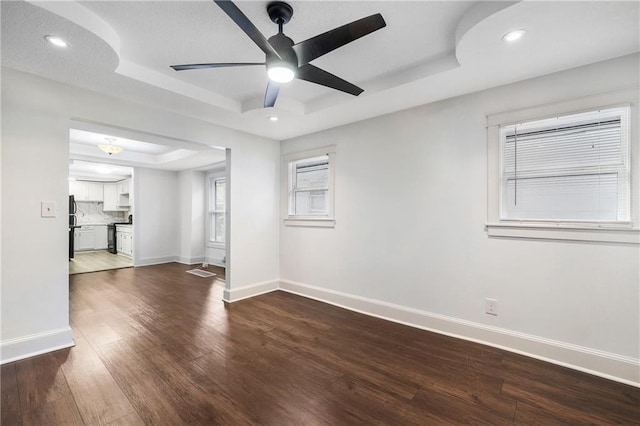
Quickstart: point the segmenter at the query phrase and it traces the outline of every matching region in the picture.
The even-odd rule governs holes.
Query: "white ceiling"
[[[184,114],[278,140],[285,139],[442,99],[640,51],[639,1],[590,1],[586,2],[536,1],[513,2],[423,1],[293,1],[294,16],[283,32],[297,42],[368,15],[381,12],[388,26],[317,59],[312,63],[365,89],[358,98],[304,81],[295,81],[282,88],[275,108],[261,109],[267,78],[263,67],[200,70],[175,72],[168,66],[183,63],[264,61],[263,53],[212,1],[130,1],[44,2],[2,1],[2,65],[48,78]],[[267,1],[236,1],[238,6],[267,38],[278,31],[265,12]],[[43,42],[46,34],[60,35],[72,44],[67,50],[56,49]],[[519,28],[528,30],[524,39],[508,45],[500,39],[507,31]],[[275,114],[281,119],[273,124],[266,118]]]
[[[69,177],[78,180],[83,180],[107,182],[113,182],[122,180],[131,177],[133,173],[133,169],[131,167],[127,167],[109,164],[75,160],[70,160],[69,167]]]
[[[69,135],[70,169],[70,176],[80,178],[88,177],[87,173],[93,173],[92,177],[102,180],[120,180],[103,172],[106,168],[111,170],[120,179],[133,167],[142,167],[173,171],[190,170],[206,170],[220,166],[225,160],[225,150],[221,148],[214,148],[203,145],[150,134],[93,123],[73,120]],[[100,149],[97,145],[110,143],[105,138],[116,139],[111,143],[124,149],[121,153],[109,155]],[[128,166],[125,170],[118,166]]]

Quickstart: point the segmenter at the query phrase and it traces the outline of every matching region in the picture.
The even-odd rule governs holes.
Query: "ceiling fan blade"
[[[297,78],[348,93],[352,95],[357,96],[363,92],[364,90],[330,73],[310,64],[306,64],[298,69]]]
[[[280,57],[274,48],[269,43],[265,37],[234,3],[229,0],[213,0],[253,41],[263,52],[269,56],[272,55],[280,59]]]
[[[274,106],[279,92],[280,86],[276,83],[270,80],[269,80],[266,91],[264,101],[264,108],[272,107]]]
[[[174,65],[169,66],[176,71],[211,68],[228,67],[251,66],[256,65],[265,65],[265,63],[205,63],[201,64],[196,64]]]
[[[334,29],[296,44],[292,46],[298,58],[298,64],[302,66],[319,57],[353,41],[371,33],[386,26],[386,24],[381,14],[376,14],[358,20]]]

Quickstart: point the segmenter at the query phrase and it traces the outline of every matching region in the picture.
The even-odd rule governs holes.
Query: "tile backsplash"
[[[118,212],[114,211],[106,212],[102,211],[103,204],[99,202],[91,202],[77,201],[77,224],[94,224],[118,222],[124,222],[128,220],[127,212]]]

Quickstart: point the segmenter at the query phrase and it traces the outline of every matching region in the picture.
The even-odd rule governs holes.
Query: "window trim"
[[[335,168],[336,148],[335,144],[303,151],[297,152],[284,155],[282,164],[283,188],[283,194],[286,194],[285,198],[284,217],[283,222],[285,226],[318,227],[327,227],[331,228],[335,227]],[[306,216],[290,214],[291,210],[291,196],[290,185],[291,187],[290,162],[328,155],[328,181],[327,204],[327,216]]]
[[[638,189],[640,169],[638,158],[638,126],[637,111],[638,89],[626,89],[560,102],[556,102],[543,105],[506,112],[487,115],[487,221],[484,228],[489,237],[581,241],[640,244],[639,211],[639,197],[634,196]],[[629,121],[630,130],[629,141],[630,153],[631,193],[630,222],[586,221],[528,220],[501,219],[501,160],[500,127],[517,123],[585,112],[592,110],[612,108],[623,106],[630,106]]]
[[[216,225],[211,217],[217,213],[223,213],[225,220],[225,227],[226,229],[227,214],[226,216],[227,208],[226,203],[227,199],[226,194],[227,189],[226,182],[226,175],[224,171],[220,172],[209,173],[207,176],[206,219],[206,246],[209,248],[215,248],[226,249],[226,242],[212,241],[210,239],[212,228]],[[223,212],[213,211],[210,210],[211,196],[211,191],[215,186],[215,181],[225,181],[225,209]]]

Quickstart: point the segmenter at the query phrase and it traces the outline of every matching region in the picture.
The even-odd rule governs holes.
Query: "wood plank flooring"
[[[133,267],[133,260],[125,256],[110,253],[101,249],[100,251],[94,251],[74,252],[74,258],[69,260],[69,273],[74,274],[101,271],[129,267]]]
[[[635,388],[500,350],[380,320],[279,291],[227,305],[221,301],[225,270],[210,266],[216,277],[202,278],[185,273],[190,266],[171,264],[75,275],[70,278],[70,309],[76,347],[1,366],[2,425],[95,425],[332,424],[492,424],[640,424],[640,389]]]

